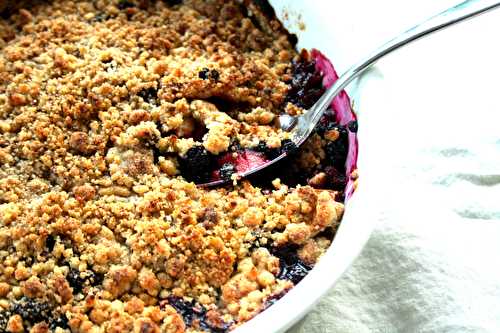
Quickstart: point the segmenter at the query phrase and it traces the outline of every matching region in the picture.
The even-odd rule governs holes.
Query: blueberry
[[[287,154],[290,154],[296,151],[297,147],[297,146],[294,142],[289,139],[286,139],[281,142],[281,147],[280,151],[282,155],[283,153]]]
[[[168,304],[172,306],[183,318],[184,321],[187,326],[191,326],[193,320],[200,316],[204,315],[206,311],[200,307],[196,307],[194,301],[187,301],[182,298],[173,296],[167,297]]]
[[[56,243],[56,242],[55,238],[51,235],[48,235],[45,241],[45,245],[49,252],[52,252]]]
[[[135,5],[134,3],[127,0],[120,0],[117,5],[118,9],[123,10],[128,8],[132,8],[136,6]]]
[[[323,94],[324,90],[322,83],[323,78],[320,72],[316,70],[316,66],[315,61],[310,61],[306,59],[302,59],[299,61],[292,61],[292,79],[288,82],[289,86],[289,90],[285,99],[285,102],[289,102],[306,109],[310,108],[319,98]]]
[[[343,172],[339,172],[335,167],[329,166],[325,168],[325,172],[327,175],[327,187],[332,190],[341,191],[345,190],[345,189],[347,182],[347,178]]]
[[[96,22],[102,22],[108,19],[108,17],[105,13],[101,12],[99,13],[98,13],[94,16],[93,21]]]
[[[272,295],[268,297],[264,300],[264,309],[266,309],[269,307],[274,304],[285,295],[287,291],[285,290],[282,291],[276,294]]]
[[[78,271],[80,270],[71,267],[66,277],[66,279],[70,285],[73,289],[73,293],[76,294],[81,293],[86,286],[95,286],[101,284],[103,280],[104,276],[101,274],[96,273],[90,270],[83,272]]]
[[[292,79],[292,83],[291,81],[292,86],[301,88],[305,88],[312,76],[312,74],[307,72],[297,72],[295,76]]]
[[[334,141],[327,143],[325,147],[326,159],[325,157],[327,163],[334,166],[338,170],[342,172],[345,171],[345,163],[347,158],[348,148],[348,143],[347,132],[345,128],[339,127],[339,137]]]
[[[162,1],[169,5],[174,6],[172,5],[177,5],[182,3],[182,0],[164,0]]]
[[[8,321],[11,315],[12,315],[10,311],[3,311],[1,312],[0,313],[0,332],[6,332],[6,329]]]
[[[51,316],[52,311],[50,305],[47,303],[24,297],[19,301],[15,303],[12,308],[12,312],[21,316],[23,320],[33,324],[43,321]]]
[[[332,227],[328,227],[324,229],[324,230],[317,234],[318,239],[319,237],[326,238],[330,240],[334,240],[333,239],[335,235],[336,230]]]
[[[312,107],[321,96],[323,94],[324,90],[321,88],[303,88],[299,91],[298,96],[298,100],[299,106],[303,107],[304,109],[308,109]]]
[[[55,331],[57,327],[64,329],[70,329],[69,325],[69,321],[65,314],[63,314],[57,317],[52,317],[49,321],[49,328],[53,331]]]
[[[330,121],[327,116],[324,115],[320,120],[315,129],[316,133],[317,133],[322,136],[323,136],[325,132],[336,129],[338,128],[338,124],[334,121]]]
[[[298,246],[290,244],[282,246],[270,248],[270,252],[273,256],[277,257],[284,263],[288,265],[295,263],[298,259],[297,250],[298,250]]]
[[[358,130],[358,124],[356,120],[354,120],[348,123],[348,127],[349,131],[350,131],[354,133],[356,133]]]
[[[207,68],[203,68],[198,74],[198,76],[199,78],[204,80],[208,79],[210,70]]]
[[[268,17],[274,17],[275,13],[274,9],[273,8],[269,3],[267,0],[254,0],[253,3],[258,6],[262,13]]]
[[[268,147],[266,142],[262,141],[260,141],[258,145],[253,148],[255,151],[263,153],[267,156],[270,152],[273,149]]]
[[[157,90],[156,88],[150,87],[151,88],[147,88],[140,91],[139,92],[137,95],[142,98],[145,102],[149,103],[154,102],[157,100]]]
[[[255,151],[264,153],[266,154],[269,148],[268,147],[266,142],[262,141],[260,141],[258,145],[254,148]]]
[[[243,149],[238,140],[234,140],[231,144],[228,149],[228,151],[233,152],[237,152],[243,150]]]
[[[85,280],[81,275],[81,273],[78,269],[72,268],[71,267],[66,277],[66,279],[71,287],[73,288],[73,294],[77,294],[83,291]]]
[[[278,276],[279,279],[284,279],[288,280],[292,282],[296,285],[306,276],[311,269],[309,266],[304,263],[299,259],[294,264],[283,266]]]
[[[220,178],[226,180],[230,180],[232,175],[233,174],[234,174],[236,170],[234,165],[230,163],[227,163],[223,164],[219,171]]]
[[[271,160],[277,157],[281,154],[281,148],[272,148],[268,147],[266,142],[262,141],[260,141],[258,145],[252,149],[258,152],[264,153],[267,159]]]
[[[278,279],[285,279],[290,281],[296,284],[300,282],[307,274],[312,268],[306,264],[298,257],[297,252],[298,247],[295,245],[287,245],[279,248],[274,248],[270,250],[272,254],[280,259],[280,272],[278,275]]]
[[[196,183],[202,183],[210,180],[211,176],[211,172],[213,169],[213,158],[206,149],[202,146],[194,146],[188,150],[184,158],[180,160],[180,165],[181,173],[187,180],[192,181]]]
[[[88,279],[89,282],[91,286],[96,286],[101,285],[104,279],[104,274],[95,272],[94,271],[90,271],[91,275]]]
[[[214,69],[210,71],[210,78],[215,81],[218,81],[220,77],[220,75],[218,71]]]

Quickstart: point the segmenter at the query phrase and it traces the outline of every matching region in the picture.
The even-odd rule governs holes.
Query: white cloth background
[[[490,13],[422,40],[384,59],[361,81],[356,106],[360,119],[360,152],[365,160],[360,181],[371,194],[365,204],[376,207],[378,224],[363,252],[332,290],[290,333],[345,332],[500,332],[500,48],[499,44],[500,10]],[[343,43],[361,55],[403,28],[456,1],[381,1],[352,1],[341,6],[355,8],[370,7],[357,21],[342,19],[342,15],[326,14],[339,19],[335,26],[345,34],[353,30],[362,32]],[[351,61],[342,57],[335,62],[341,71]],[[339,0],[329,4],[339,7]],[[350,29],[360,24],[364,29]]]

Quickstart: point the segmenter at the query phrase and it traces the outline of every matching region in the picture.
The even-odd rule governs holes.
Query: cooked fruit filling
[[[264,1],[189,0],[181,1],[128,0],[36,1],[8,2],[0,22],[0,332],[227,332],[247,321],[276,302],[305,277],[329,247],[343,214],[343,202],[355,180],[355,149],[352,144],[358,126],[346,97],[324,115],[312,136],[298,149],[275,122],[282,112],[297,116],[313,105],[332,80],[333,67],[317,51],[297,53],[293,40],[272,14],[272,8]],[[234,176],[261,165],[285,152],[289,157],[253,177],[217,188],[203,188],[195,184],[219,180],[234,180]]]

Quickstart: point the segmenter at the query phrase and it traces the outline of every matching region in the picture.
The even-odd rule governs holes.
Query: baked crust
[[[77,332],[166,332],[225,331],[252,318],[295,284],[282,273],[284,261],[272,252],[272,247],[295,245],[302,261],[312,267],[331,242],[321,232],[337,228],[344,206],[335,200],[337,192],[322,188],[326,175],[317,175],[310,185],[288,186],[275,179],[273,188],[267,190],[247,180],[229,188],[202,189],[180,176],[179,161],[191,147],[201,145],[214,156],[226,152],[235,138],[244,149],[265,141],[269,147],[279,147],[287,135],[271,125],[279,112],[300,113],[302,108],[286,103],[293,59],[300,57],[278,23],[260,14],[254,5],[253,17],[239,2],[190,0],[172,6],[168,1],[55,1],[22,9],[0,23],[0,323],[0,330],[43,332],[67,329]],[[337,139],[331,132],[327,139],[315,134],[296,157],[297,168],[312,169],[322,165],[327,141]],[[208,130],[199,142],[192,135],[199,123]],[[191,300],[194,315],[183,311]]]

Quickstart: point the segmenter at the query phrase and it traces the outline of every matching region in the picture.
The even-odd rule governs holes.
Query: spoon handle
[[[393,51],[431,33],[442,29],[492,9],[500,6],[500,0],[467,0],[442,12],[413,27],[384,44],[345,72],[321,97],[311,109],[298,119],[297,125],[294,131],[294,138],[296,138],[296,144],[300,145],[310,134],[321,117],[323,113],[328,107],[336,96],[354,79],[361,74],[378,60]]]

